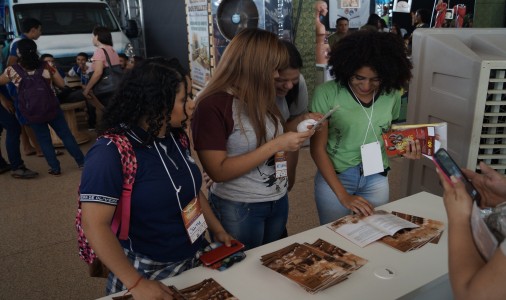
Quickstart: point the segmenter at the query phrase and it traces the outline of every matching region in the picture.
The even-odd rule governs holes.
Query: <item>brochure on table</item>
[[[225,299],[229,300],[236,299],[233,295],[216,281],[212,277],[189,287],[182,289],[178,289],[174,286],[168,286],[172,293],[172,298],[175,300],[189,300],[212,299]],[[128,294],[123,296],[113,297],[113,300],[132,300],[134,299],[132,295]]]
[[[343,217],[328,225],[329,228],[359,246],[364,247],[373,242],[378,240],[400,251],[405,252],[417,249],[429,242],[437,243],[444,229],[444,223],[439,221],[398,212],[389,213],[385,211],[379,210],[370,216],[350,215]]]
[[[266,254],[261,257],[261,261],[263,265],[273,270],[298,284],[310,293],[315,293],[346,280],[351,273],[366,264],[367,260],[344,250],[321,239],[319,239],[312,244],[304,243],[294,243],[274,252]]]

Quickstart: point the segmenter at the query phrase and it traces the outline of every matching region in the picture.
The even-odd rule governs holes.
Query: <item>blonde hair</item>
[[[197,105],[203,99],[211,95],[221,92],[229,93],[239,100],[239,111],[246,113],[255,131],[258,146],[266,142],[266,122],[268,118],[276,124],[275,135],[278,131],[278,123],[282,118],[279,110],[276,105],[275,99],[276,95],[274,83],[274,74],[277,70],[287,68],[289,63],[288,51],[275,34],[261,29],[249,28],[241,31],[235,36],[225,50],[215,71],[207,85],[197,97]]]

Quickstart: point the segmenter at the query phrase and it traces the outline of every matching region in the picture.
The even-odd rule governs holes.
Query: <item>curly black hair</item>
[[[149,138],[143,142],[148,143],[159,134],[165,117],[167,131],[178,131],[181,129],[171,128],[170,123],[170,115],[175,103],[175,98],[185,79],[181,74],[172,68],[167,59],[161,58],[150,58],[135,64],[134,68],[125,74],[123,79],[117,91],[106,108],[102,122],[99,127],[99,133],[110,132],[123,132],[125,128],[130,128],[138,125],[141,120],[145,118],[148,125],[147,131]]]
[[[346,87],[350,79],[356,71],[363,67],[368,67],[376,72],[381,81],[378,93],[385,92],[389,93],[395,90],[399,90],[407,85],[412,76],[411,70],[412,64],[407,56],[406,48],[402,39],[395,35],[389,33],[364,30],[360,30],[346,36],[333,46],[331,50],[328,62],[330,69],[330,73],[335,77],[335,81]]]

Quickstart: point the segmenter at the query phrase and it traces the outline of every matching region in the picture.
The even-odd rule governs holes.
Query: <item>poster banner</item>
[[[367,23],[367,20],[370,14],[370,0],[329,0],[329,22],[330,28],[335,29],[336,21],[338,18],[345,17],[349,19],[349,28],[359,28]]]
[[[190,65],[193,84],[203,88],[210,77],[210,53],[209,30],[208,18],[209,20],[208,4],[208,0],[187,0],[188,18],[188,33],[190,57]]]

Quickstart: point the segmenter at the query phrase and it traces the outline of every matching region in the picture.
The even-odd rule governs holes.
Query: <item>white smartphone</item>
[[[341,106],[337,105],[334,107],[325,114],[322,118],[323,119],[318,120],[313,126],[313,128],[317,128],[319,126],[333,114],[333,113]]]

